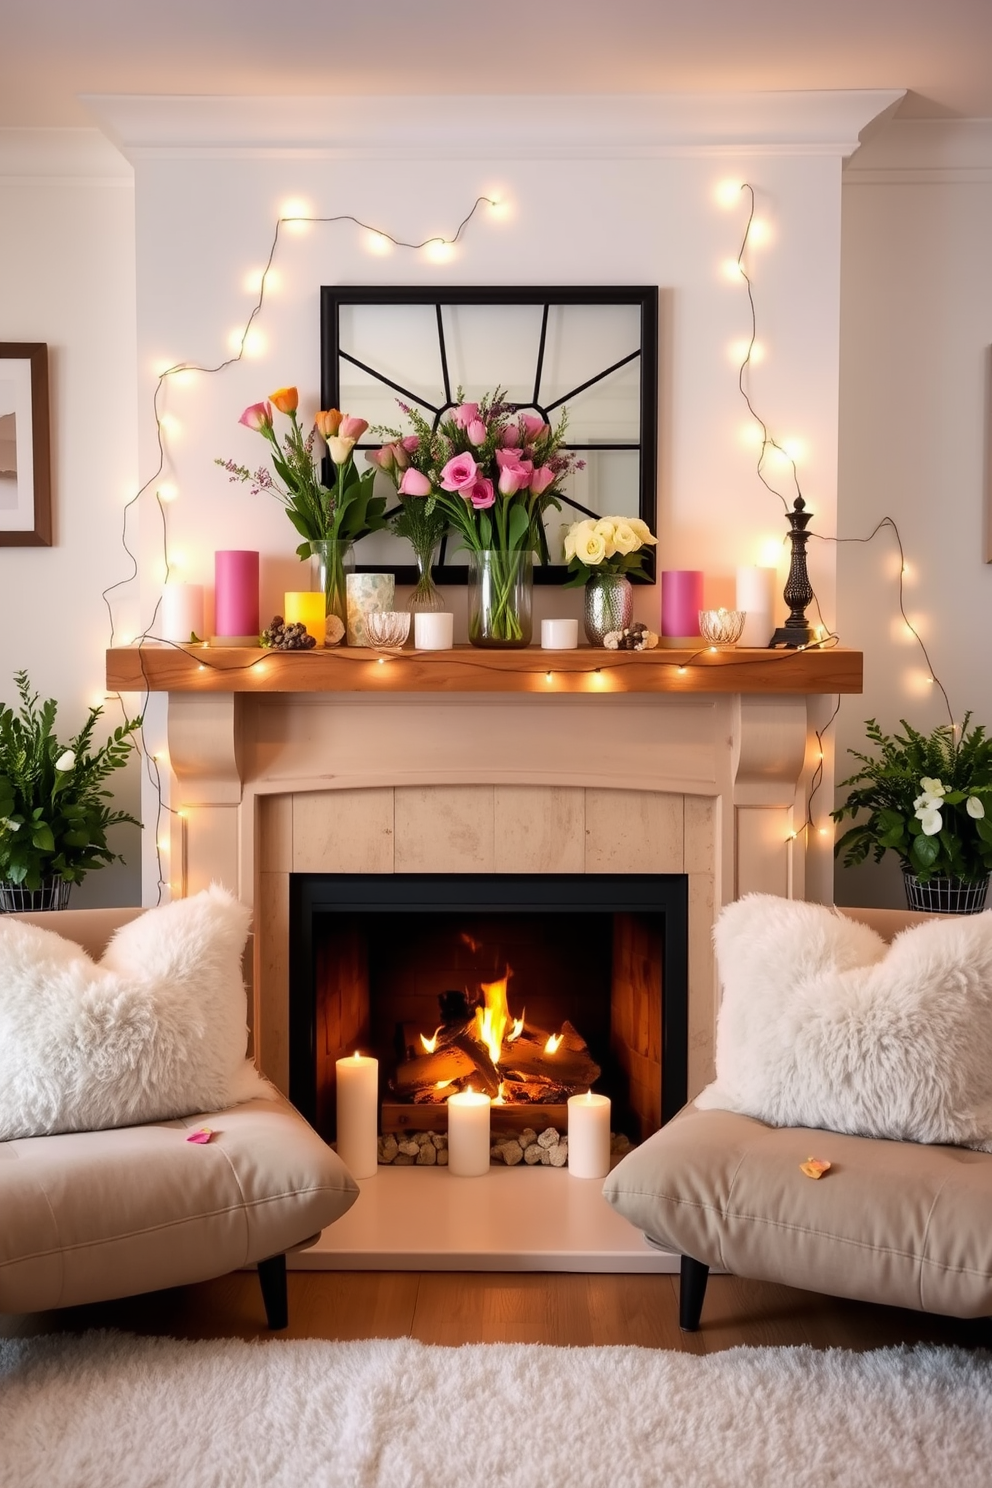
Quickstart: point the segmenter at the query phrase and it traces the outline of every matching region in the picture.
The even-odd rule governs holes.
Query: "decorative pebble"
[[[537,1140],[537,1133],[535,1129],[529,1128],[525,1128],[519,1135],[517,1139],[522,1149],[526,1149]]]
[[[414,1165],[416,1159],[408,1153],[399,1150],[393,1161],[393,1166],[399,1166]]]
[[[431,1132],[429,1135],[434,1146],[439,1151],[447,1147],[448,1139],[446,1134],[443,1134]]]
[[[545,1149],[558,1145],[560,1139],[557,1130],[549,1127],[542,1132],[537,1138],[538,1144]]]
[[[437,1166],[444,1166],[448,1165],[449,1154],[446,1147],[437,1149]]]
[[[388,1134],[380,1139],[379,1148],[379,1161],[385,1164],[389,1164],[393,1162],[397,1154],[398,1148],[398,1144],[393,1134]]]
[[[545,1150],[535,1143],[527,1148],[523,1153],[524,1161],[527,1165],[533,1166],[540,1163],[544,1154]]]
[[[511,1167],[520,1163],[524,1157],[524,1152],[517,1141],[501,1143],[498,1149],[500,1157],[507,1167]]]
[[[418,1154],[415,1160],[416,1165],[427,1166],[436,1165],[438,1154],[432,1143],[428,1141],[420,1145]]]
[[[568,1152],[567,1140],[561,1142],[556,1146],[550,1148],[548,1153],[550,1166],[557,1168],[563,1167],[567,1164]]]
[[[399,1154],[408,1156],[415,1159],[420,1149],[418,1143],[412,1139],[407,1139],[398,1143]]]

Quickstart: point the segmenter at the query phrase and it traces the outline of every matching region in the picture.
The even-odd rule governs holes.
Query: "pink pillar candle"
[[[698,613],[703,607],[703,572],[694,570],[662,571],[661,620],[661,632],[662,636],[695,637],[699,635]]]
[[[259,630],[259,552],[244,550],[228,550],[215,552],[215,616],[214,633],[220,637],[257,637]]]

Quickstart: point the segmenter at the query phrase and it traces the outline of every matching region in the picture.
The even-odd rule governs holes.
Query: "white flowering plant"
[[[57,879],[78,884],[89,870],[123,859],[107,847],[108,829],[125,822],[140,826],[135,816],[110,808],[111,793],[101,788],[106,778],[127,762],[141,724],[140,716],[117,727],[102,747],[92,749],[93,731],[103,709],[92,707],[85,725],[67,744],[60,743],[53,730],[58,704],[51,698],[39,706],[38,694],[33,692],[26,672],[20,671],[14,677],[21,704],[17,711],[0,703],[0,880],[37,891],[45,880]]]
[[[585,583],[595,575],[607,573],[623,575],[631,579],[648,579],[642,570],[647,548],[657,543],[643,519],[615,515],[580,520],[569,527],[564,535],[564,553],[570,575],[563,587],[576,587]]]
[[[854,786],[843,805],[831,814],[835,822],[867,813],[841,836],[835,846],[835,855],[844,855],[844,867],[862,863],[872,852],[876,863],[890,850],[897,853],[904,871],[916,875],[922,884],[937,876],[974,884],[992,872],[992,742],[983,726],[970,727],[970,712],[959,727],[943,724],[926,736],[901,719],[904,735],[885,735],[874,719],[866,722],[866,735],[879,752],[876,756],[849,750],[863,766],[857,774],[841,782],[841,788]]]

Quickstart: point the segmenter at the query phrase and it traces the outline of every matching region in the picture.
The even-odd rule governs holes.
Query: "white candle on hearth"
[[[571,1096],[568,1101],[568,1169],[572,1175],[581,1178],[602,1178],[608,1175],[610,1164],[610,1135],[611,1103],[609,1098],[589,1091],[585,1094]]]
[[[202,638],[204,634],[204,590],[202,585],[182,583],[168,583],[163,587],[157,631],[161,639],[179,644],[189,644],[192,633]]]
[[[375,1176],[378,1170],[378,1060],[356,1052],[353,1056],[336,1060],[337,1098],[336,1102],[337,1124],[337,1153],[354,1178],[360,1179]]]
[[[457,1176],[467,1177],[482,1176],[490,1171],[490,1096],[469,1089],[452,1095],[447,1101],[448,1115],[448,1171]]]

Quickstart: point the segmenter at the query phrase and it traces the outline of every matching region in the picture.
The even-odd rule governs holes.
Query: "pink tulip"
[[[467,429],[468,425],[478,418],[479,408],[478,403],[463,403],[454,410],[452,417],[457,427]]]
[[[549,466],[542,466],[533,472],[530,481],[530,490],[535,495],[540,495],[554,482],[555,476],[554,472]]]
[[[411,454],[416,452],[419,446],[420,438],[418,435],[412,435],[402,438],[401,444],[404,450]]]
[[[266,433],[273,428],[273,419],[271,406],[266,401],[252,405],[245,409],[239,420],[240,424],[258,432]]]
[[[461,454],[452,457],[444,466],[441,473],[441,485],[444,490],[464,492],[473,485],[477,477],[478,468],[474,459],[469,454]]]
[[[411,466],[404,473],[398,489],[398,494],[410,496],[426,496],[431,494],[431,485],[429,479],[421,472]]]
[[[500,435],[500,444],[505,447],[518,445],[520,441],[520,430],[518,424],[506,424]]]
[[[384,471],[388,472],[392,470],[395,464],[395,450],[393,444],[386,444],[376,451],[366,451],[366,457],[369,462]]]
[[[525,443],[534,443],[548,431],[549,427],[545,421],[538,416],[524,413],[518,416],[523,429]]]
[[[485,424],[479,419],[475,419],[469,423],[466,430],[467,436],[470,442],[477,447],[483,445],[487,436],[487,432]]]
[[[473,507],[477,510],[481,510],[491,507],[495,501],[495,494],[492,481],[484,477],[479,477],[470,489],[462,490],[461,494],[470,499]]]
[[[368,421],[360,418],[343,414],[338,432],[342,437],[357,441],[365,433],[369,426]]]

